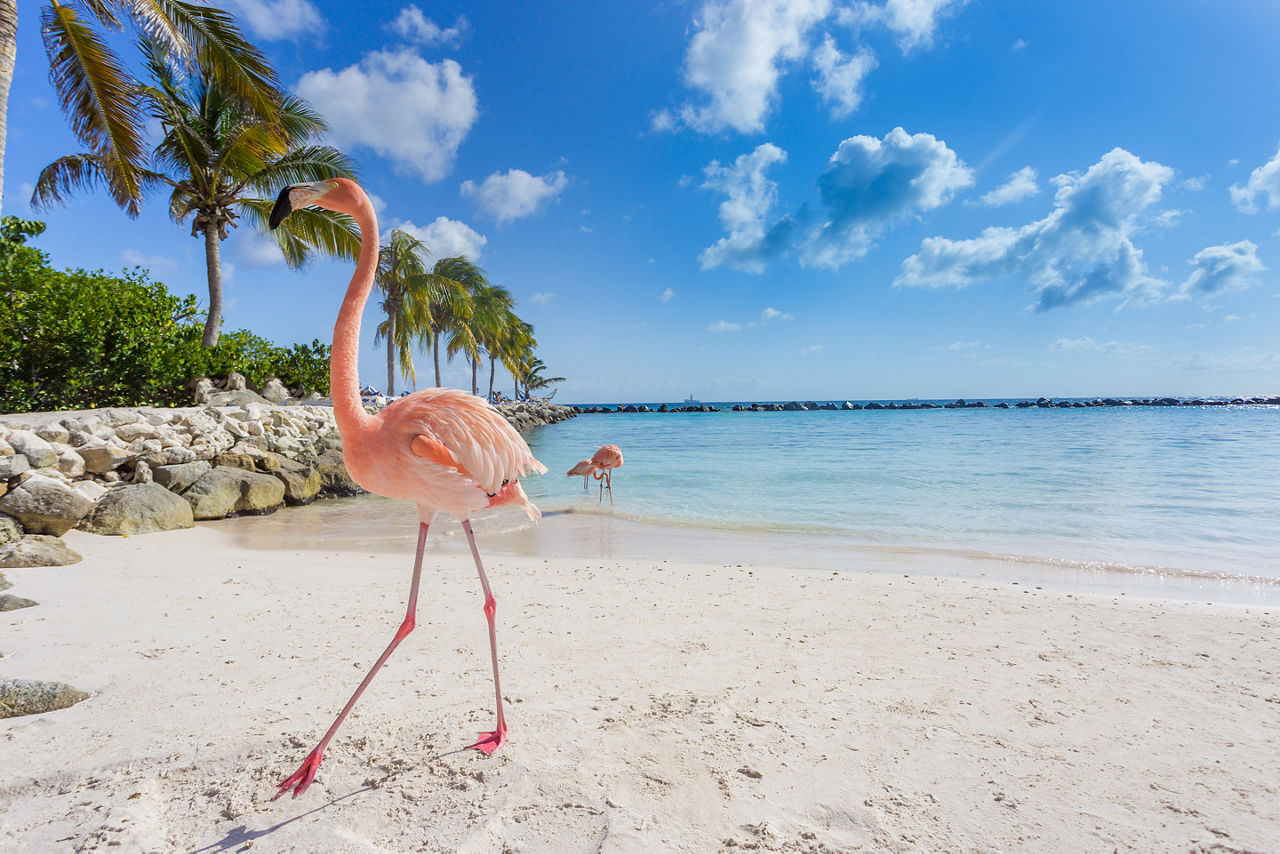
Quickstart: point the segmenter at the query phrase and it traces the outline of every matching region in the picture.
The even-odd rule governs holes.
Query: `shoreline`
[[[402,618],[413,544],[372,551],[359,539],[323,551],[247,546],[275,517],[246,517],[129,539],[67,533],[86,560],[69,568],[8,570],[15,591],[41,602],[0,622],[5,671],[67,681],[91,693],[90,699],[59,713],[0,721],[0,838],[19,851],[122,845],[124,850],[241,850],[246,842],[305,850],[705,850],[754,846],[761,850],[1158,850],[1214,846],[1268,851],[1280,843],[1276,799],[1280,645],[1276,609],[1038,589],[984,580],[863,571],[856,555],[834,575],[764,563],[752,569],[672,559],[522,553],[521,533],[477,532],[498,600],[498,636],[512,740],[492,759],[456,750],[492,721],[488,655],[474,568],[458,537],[431,537],[418,623],[332,744],[315,785],[300,800],[271,802],[275,783],[294,769]]]

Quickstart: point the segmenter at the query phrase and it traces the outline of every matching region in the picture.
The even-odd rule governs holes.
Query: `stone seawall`
[[[0,567],[60,565],[80,559],[57,538],[73,527],[100,534],[126,535],[189,527],[196,521],[272,511],[284,505],[306,504],[320,496],[354,495],[362,491],[349,477],[342,460],[342,445],[331,407],[324,405],[277,405],[254,402],[241,405],[174,408],[124,408],[0,415]],[[541,402],[501,404],[498,409],[520,432],[574,416],[572,408]]]

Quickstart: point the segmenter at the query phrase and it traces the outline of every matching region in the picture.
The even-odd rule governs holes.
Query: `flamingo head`
[[[291,184],[282,189],[272,210],[269,220],[270,228],[274,230],[291,212],[313,205],[344,213],[353,213],[364,195],[355,182],[345,178],[334,178],[321,181]]]

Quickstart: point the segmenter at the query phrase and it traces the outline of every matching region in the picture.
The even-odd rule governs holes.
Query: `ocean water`
[[[552,470],[545,476],[526,479],[525,490],[547,514],[588,514],[676,530],[704,529],[742,535],[778,535],[799,550],[809,541],[831,548],[949,552],[1136,573],[1168,573],[1280,583],[1280,406],[991,410],[987,409],[768,413],[593,414],[537,429],[526,436],[535,455]],[[606,442],[621,446],[626,464],[614,473],[613,502],[562,473]]]

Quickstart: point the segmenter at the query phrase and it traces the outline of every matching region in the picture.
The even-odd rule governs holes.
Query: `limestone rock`
[[[156,439],[159,434],[155,426],[144,420],[142,421],[122,425],[116,429],[116,435],[125,442],[131,443],[139,439]]]
[[[5,436],[7,436],[7,432],[0,432],[0,456],[12,456],[15,452],[12,446],[8,442]]]
[[[17,454],[23,455],[32,467],[39,468],[56,465],[58,460],[58,453],[49,442],[41,438],[33,432],[25,430],[15,430],[10,433],[7,441],[13,447]]]
[[[94,480],[80,480],[71,484],[71,488],[82,494],[92,502],[96,502],[106,491],[106,487]]]
[[[0,594],[0,612],[7,612],[35,606],[40,603],[23,597],[10,594]]]
[[[37,436],[52,444],[62,443],[66,443],[69,439],[70,434],[62,422],[56,421],[52,421],[37,428],[33,431]]]
[[[130,452],[98,439],[93,439],[78,447],[77,452],[84,461],[85,471],[97,474],[103,474],[114,470],[122,465],[131,458]]]
[[[204,474],[209,471],[212,467],[208,461],[196,460],[189,462],[162,466],[152,469],[153,482],[160,484],[175,493],[181,493],[194,483]]]
[[[83,558],[68,548],[62,540],[49,535],[26,535],[18,541],[0,547],[0,568],[59,566],[77,563]]]
[[[149,484],[153,482],[153,473],[150,464],[144,460],[139,460],[135,466],[132,484]]]
[[[285,492],[284,484],[275,477],[235,468],[221,466],[210,469],[185,491],[182,497],[190,503],[195,520],[223,518],[234,513],[259,513],[273,510],[282,504]]]
[[[84,460],[74,448],[65,443],[55,442],[53,446],[58,455],[57,469],[69,478],[76,478],[84,475],[86,470]]]
[[[14,717],[33,714],[39,714],[67,708],[87,699],[89,695],[64,683],[16,679],[0,680],[0,718]]]
[[[19,540],[23,536],[24,531],[20,523],[15,519],[10,516],[4,514],[0,514],[0,546]]]
[[[212,406],[241,406],[251,403],[269,404],[269,402],[256,393],[246,389],[239,390],[217,391],[210,393],[208,403]]]
[[[0,481],[4,481],[29,470],[30,466],[28,459],[23,454],[13,454],[0,456]]]
[[[270,453],[271,461],[276,467],[270,471],[285,485],[285,502],[291,505],[309,504],[319,493],[322,486],[322,478],[320,472],[315,468],[280,455]]]
[[[322,482],[322,489],[327,493],[338,496],[350,496],[362,494],[365,492],[351,477],[345,466],[341,451],[328,450],[314,458],[314,465],[320,474]]]
[[[281,403],[289,398],[289,392],[278,378],[274,377],[270,377],[265,383],[261,391],[261,396],[270,401],[277,404]]]
[[[244,375],[236,371],[232,371],[227,375],[224,387],[228,391],[247,390],[247,380]]]
[[[92,507],[90,500],[68,486],[51,478],[33,475],[0,499],[0,511],[17,519],[28,533],[61,536],[76,525]]]
[[[80,529],[93,533],[108,535],[130,535],[193,527],[192,504],[157,483],[137,483],[108,490],[80,523]]]

